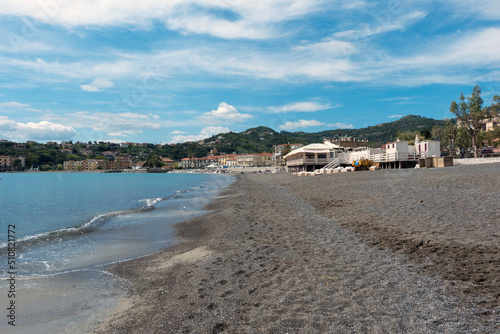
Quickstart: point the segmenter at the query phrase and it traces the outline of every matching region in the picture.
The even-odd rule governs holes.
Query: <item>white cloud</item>
[[[155,53],[113,52],[104,60],[69,61],[62,57],[57,62],[44,59],[0,57],[0,70],[20,71],[24,74],[23,83],[56,82],[67,82],[105,77],[109,80],[138,78],[148,65],[155,64],[158,75],[188,75],[187,81],[192,82],[192,77],[207,73],[222,76],[258,78],[296,82],[325,81],[335,82],[388,83],[396,85],[417,85],[433,83],[470,83],[478,73],[476,69],[483,64],[492,65],[494,71],[499,61],[500,30],[496,28],[485,29],[481,32],[464,34],[461,38],[454,36],[443,36],[441,41],[425,40],[424,46],[408,55],[399,55],[374,43],[359,44],[369,37],[393,31],[405,31],[409,26],[426,18],[428,14],[421,10],[413,10],[402,3],[399,13],[383,18],[369,18],[366,29],[359,25],[337,25],[344,29],[317,41],[306,41],[297,46],[284,44],[277,48],[253,48],[229,46],[227,42],[215,39],[206,44],[200,43],[195,46],[183,43],[175,44]],[[146,22],[162,21],[170,28],[186,33],[208,34],[226,38],[264,38],[282,35],[285,21],[319,11],[331,11],[341,15],[346,10],[351,14],[352,7],[363,7],[363,1],[357,1],[355,6],[342,9],[342,4],[320,0],[311,1],[301,0],[288,1],[278,0],[235,1],[197,0],[160,2],[155,0],[108,2],[75,0],[58,5],[48,23],[74,27],[94,25],[102,26],[119,25],[147,27]],[[0,7],[0,14],[36,16],[41,7],[33,1],[19,0]],[[94,81],[81,85],[82,90],[95,92],[110,87],[101,87]],[[492,0],[485,2],[490,11],[499,7]],[[418,5],[430,1],[420,0],[410,3]],[[463,70],[458,71],[455,65],[465,65]],[[487,10],[475,9],[482,12]]]
[[[342,8],[347,9],[353,9],[364,8],[368,7],[368,4],[364,1],[353,0],[355,1],[351,1],[344,3],[341,4]]]
[[[400,118],[404,116],[405,115],[390,115],[392,116],[388,116],[388,118]]]
[[[354,128],[353,125],[344,123],[330,123],[332,124],[328,124],[328,127],[340,129],[350,129]]]
[[[97,92],[104,88],[110,88],[114,86],[113,82],[104,78],[95,78],[90,84],[86,85],[81,85],[80,88],[84,91],[93,92]]]
[[[156,117],[137,113],[121,113],[99,112],[94,113],[84,112],[76,112],[62,115],[50,114],[45,115],[44,118],[51,120],[58,120],[75,128],[91,128],[94,130],[107,133],[111,136],[124,136],[142,133],[142,131],[147,129],[152,130],[160,130],[162,123]]]
[[[274,113],[283,113],[304,112],[314,112],[331,109],[339,107],[341,105],[335,105],[333,106],[329,103],[307,102],[298,102],[280,106],[271,106],[267,108],[268,111]]]
[[[184,131],[177,130],[175,131],[170,132],[170,134],[183,134],[187,132]]]
[[[312,127],[316,126],[327,125],[323,122],[320,122],[316,120],[301,120],[303,119],[293,122],[290,121],[280,125],[279,126],[280,129],[290,131],[290,130],[294,130],[300,128]]]
[[[110,136],[116,136],[123,137],[127,137],[128,135],[123,133],[117,132],[111,132],[107,134]]]
[[[297,46],[291,49],[299,51],[311,53],[311,56],[316,57],[319,55],[322,57],[328,56],[329,57],[337,57],[348,56],[359,52],[358,48],[353,43],[349,42],[341,41],[331,38],[324,38],[321,42],[311,43],[304,45]]]
[[[355,40],[359,41],[372,36],[393,31],[403,31],[410,25],[425,18],[429,14],[423,11],[418,10],[399,16],[395,15],[391,15],[388,11],[388,16],[387,18],[384,11],[376,15],[377,11],[373,13],[373,19],[370,23],[364,24],[362,29],[353,29],[344,31],[340,31],[332,35],[332,39],[340,39]]]
[[[224,38],[265,38],[280,35],[274,29],[273,24],[296,18],[321,9],[321,5],[325,0],[266,0],[240,1],[200,0],[174,0],[164,1],[150,0],[134,1],[130,0],[114,1],[91,1],[85,0],[41,2],[30,0],[16,0],[0,7],[0,14],[26,16],[52,24],[62,25],[67,27],[82,26],[130,26],[149,27],[153,21],[164,22],[168,28],[185,33],[207,34]],[[225,19],[226,14],[231,17]]]
[[[181,135],[173,136],[170,142],[171,143],[180,143],[192,141],[197,141],[202,140],[211,136],[222,133],[226,133],[231,131],[229,128],[220,126],[212,126],[210,127],[206,127],[201,130],[200,134],[196,135]]]
[[[0,103],[0,107],[13,108],[20,108],[29,107],[29,105],[16,102],[8,102],[4,103]]]
[[[0,116],[0,131],[11,139],[24,140],[68,140],[72,138],[77,134],[73,127],[52,123],[47,121],[22,123],[11,120],[6,117]]]
[[[203,121],[209,123],[215,123],[217,124],[221,122],[227,122],[231,123],[236,122],[243,122],[246,120],[254,118],[249,114],[242,114],[237,111],[235,107],[224,102],[221,102],[216,110],[213,110],[209,112],[204,113],[203,115],[198,118]]]
[[[443,2],[448,2],[450,7],[456,14],[467,17],[474,17],[474,19],[483,20],[496,20],[500,19],[500,2],[497,0],[482,0],[479,4],[477,1],[463,0],[446,0]]]
[[[0,131],[14,131],[16,128],[18,123],[9,119],[8,117],[4,116],[0,116]]]
[[[423,54],[406,60],[405,63],[415,61],[419,66],[428,65],[443,65],[451,67],[458,64],[469,65],[481,65],[490,64],[497,65],[500,61],[500,28],[488,28],[477,31],[458,36],[459,37],[449,42],[445,42],[441,44],[439,49],[430,50]]]
[[[455,36],[450,39],[449,37],[432,42],[418,54],[407,57],[390,57],[366,70],[367,75],[372,76],[374,81],[378,77],[391,81],[395,84],[409,86],[440,83],[449,84],[469,84],[477,79],[475,74],[478,68],[487,66],[489,73],[498,68],[500,61],[500,28],[487,28],[481,30]]]
[[[353,125],[344,123],[334,123],[326,124],[326,123],[315,120],[306,120],[300,119],[300,120],[292,122],[292,121],[285,122],[284,124],[278,125],[280,129],[289,131],[301,128],[320,126],[326,126],[326,127],[342,129],[353,128]]]

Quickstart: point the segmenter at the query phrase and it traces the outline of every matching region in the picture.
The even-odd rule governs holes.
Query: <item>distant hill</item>
[[[308,144],[316,142],[322,142],[324,138],[332,138],[337,137],[339,132],[344,136],[350,136],[362,139],[368,139],[371,146],[377,147],[382,145],[387,142],[396,140],[398,132],[409,131],[419,131],[426,130],[430,131],[435,126],[444,127],[445,122],[443,121],[419,116],[409,115],[398,120],[364,128],[356,129],[339,129],[323,131],[315,133],[297,132],[290,132],[284,131],[278,132],[270,128],[262,126],[248,129],[239,133],[229,132],[231,133],[219,134],[205,139],[204,142],[219,151],[229,153],[235,152],[239,153],[252,152],[260,152],[271,151],[273,145],[288,143],[297,143]]]

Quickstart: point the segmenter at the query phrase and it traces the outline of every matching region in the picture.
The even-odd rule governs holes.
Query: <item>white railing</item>
[[[308,164],[325,164],[329,162],[330,160],[326,158],[317,159],[311,158],[309,158],[305,159],[301,158],[299,159],[287,160],[287,165],[290,166],[294,166]]]
[[[369,159],[373,161],[374,162],[384,162],[405,161],[418,161],[419,158],[424,158],[428,156],[425,152],[419,153],[401,153],[395,152],[393,153],[389,153],[373,154],[369,156]]]
[[[336,158],[332,159],[328,158],[323,158],[319,159],[309,158],[287,159],[287,166],[295,166],[309,164],[325,164],[327,165],[333,163],[334,161],[340,164],[345,164],[350,165],[354,161],[362,159],[367,159],[371,160],[376,163],[383,162],[410,161],[418,161],[419,158],[424,158],[429,156],[426,152],[412,153],[398,153],[400,152],[386,153],[368,154],[359,154],[359,152],[355,152],[358,154],[354,154],[350,152],[346,152],[344,153],[338,153]]]

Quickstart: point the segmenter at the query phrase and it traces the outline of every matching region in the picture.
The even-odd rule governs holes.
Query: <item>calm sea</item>
[[[171,224],[205,213],[201,209],[235,178],[225,175],[187,174],[115,174],[93,173],[13,173],[0,175],[0,200],[1,210],[0,233],[0,252],[6,253],[8,225],[15,225],[18,272],[19,276],[32,277],[52,275],[90,268],[146,255],[159,250],[175,242]],[[8,276],[3,265],[0,277]]]

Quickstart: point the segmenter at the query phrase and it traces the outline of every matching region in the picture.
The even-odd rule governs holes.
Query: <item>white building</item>
[[[287,168],[290,172],[305,171],[314,171],[315,169],[328,168],[338,165],[350,165],[355,161],[362,159],[367,159],[371,160],[375,163],[379,163],[382,168],[405,168],[414,167],[418,162],[418,158],[433,157],[440,157],[440,142],[431,140],[419,141],[417,136],[414,145],[409,145],[409,141],[399,141],[388,143],[381,148],[370,148],[366,147],[352,148],[339,147],[331,142],[326,141],[322,144],[311,144],[290,152],[285,156]]]

